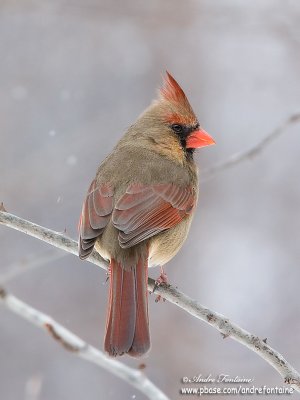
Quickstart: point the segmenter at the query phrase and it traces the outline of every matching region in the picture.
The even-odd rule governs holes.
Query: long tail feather
[[[104,344],[105,350],[109,355],[114,356],[120,355],[127,353],[133,356],[139,356],[147,352],[150,347],[150,341],[148,317],[147,284],[147,265],[140,260],[132,269],[126,270],[118,263],[113,259],[111,259],[110,268],[110,280],[109,303]]]
[[[134,357],[141,356],[149,350],[150,346],[149,324],[148,313],[148,293],[147,289],[148,273],[148,266],[140,260],[137,266],[135,271],[136,309],[136,320],[134,337],[133,341],[129,354]]]

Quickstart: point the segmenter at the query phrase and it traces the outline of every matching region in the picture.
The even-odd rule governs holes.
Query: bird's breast
[[[157,266],[161,266],[165,264],[171,260],[175,256],[182,246],[186,239],[189,231],[192,219],[192,215],[189,215],[177,225],[172,228],[157,235],[149,239],[149,267]]]

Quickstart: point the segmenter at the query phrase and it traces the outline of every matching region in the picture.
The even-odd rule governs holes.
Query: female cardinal
[[[79,226],[79,255],[81,259],[87,258],[95,247],[102,257],[109,260],[110,290],[104,346],[109,355],[115,356],[127,353],[132,356],[141,356],[150,349],[147,290],[148,266],[163,266],[177,253],[187,236],[197,201],[198,186],[197,169],[193,159],[194,149],[216,143],[213,139],[202,129],[183,91],[173,77],[167,72],[158,97],[141,115],[134,124],[130,127],[111,153],[101,164],[89,188],[82,210]]]

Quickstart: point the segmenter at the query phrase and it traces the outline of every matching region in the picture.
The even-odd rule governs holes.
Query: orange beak
[[[207,146],[215,144],[215,142],[213,138],[203,129],[198,129],[188,136],[188,137],[186,141],[186,148],[198,148]]]

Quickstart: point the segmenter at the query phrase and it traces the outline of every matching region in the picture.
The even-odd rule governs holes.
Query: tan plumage
[[[158,99],[151,104],[128,130],[109,156],[101,163],[84,203],[80,224],[79,254],[81,258],[87,258],[94,247],[102,256],[110,261],[111,276],[108,314],[106,327],[105,350],[111,355],[119,355],[126,353],[135,356],[144,354],[150,347],[147,300],[147,266],[164,265],[176,254],[186,239],[197,200],[198,190],[197,170],[192,155],[194,148],[212,144],[213,140],[200,128],[196,117],[184,93],[175,80],[168,73]]]

